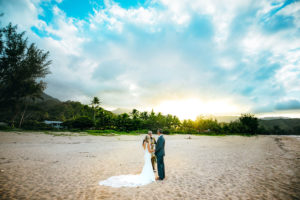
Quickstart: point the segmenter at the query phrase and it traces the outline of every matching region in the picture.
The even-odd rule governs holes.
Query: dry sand
[[[223,137],[193,136],[188,140],[186,135],[166,136],[166,155],[165,159],[166,171],[166,179],[138,188],[114,188],[98,185],[99,181],[115,175],[140,173],[143,165],[143,151],[141,145],[143,136],[115,136],[111,137],[97,136],[57,136],[35,133],[0,132],[0,199],[142,199],[249,199],[300,199],[300,139],[296,137],[278,136],[259,136],[251,137],[229,136]]]

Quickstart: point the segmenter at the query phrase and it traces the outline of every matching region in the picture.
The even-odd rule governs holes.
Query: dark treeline
[[[299,120],[287,119],[284,121],[289,121],[288,127],[292,129],[278,127],[278,122],[274,124],[272,120],[260,120],[251,114],[242,114],[239,119],[228,123],[222,122],[218,122],[216,119],[210,118],[199,117],[195,120],[186,120],[180,121],[175,115],[164,115],[153,111],[149,112],[143,112],[133,109],[130,113],[116,114],[102,108],[99,99],[95,97],[88,106],[77,102],[69,101],[63,102],[44,94],[42,96],[43,100],[38,100],[28,103],[27,110],[23,117],[24,122],[20,128],[29,129],[53,129],[42,122],[45,120],[62,121],[65,130],[84,130],[88,129],[126,131],[134,131],[139,130],[143,133],[145,129],[154,131],[158,128],[163,128],[166,134],[170,133],[197,134],[298,134],[300,129],[298,124]],[[11,124],[10,119],[15,114],[8,110],[0,112],[0,121]],[[21,120],[21,114],[15,118],[15,122]]]
[[[254,115],[248,114],[242,114],[239,119],[228,123],[218,122],[216,119],[210,118],[199,117],[195,120],[186,120],[180,121],[177,116],[171,115],[164,115],[153,111],[149,112],[141,112],[135,109],[133,109],[130,113],[116,114],[100,107],[100,100],[95,96],[89,105],[85,105],[79,102],[68,101],[62,102],[45,94],[40,95],[44,99],[27,102],[27,108],[25,113],[21,113],[14,118],[14,121],[19,122],[22,118],[23,122],[19,128],[30,129],[53,129],[42,122],[45,120],[58,121],[62,121],[64,129],[71,130],[84,130],[88,129],[105,130],[127,131],[145,130],[145,129],[154,131],[158,128],[163,128],[165,133],[204,134],[291,134],[297,134],[298,131],[296,126],[295,131],[278,128],[276,125],[272,126],[270,124],[271,120],[259,120]],[[11,118],[16,114],[9,109],[3,110],[0,113],[0,121],[12,124]],[[269,122],[268,126],[264,126],[263,121]]]

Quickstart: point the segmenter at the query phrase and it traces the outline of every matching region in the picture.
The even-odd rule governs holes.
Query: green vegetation
[[[147,130],[138,130],[126,132],[124,131],[108,130],[86,130],[87,133],[91,135],[96,135],[96,136],[100,135],[104,136],[119,135],[137,135],[147,133]]]
[[[64,130],[71,131],[85,131],[89,134],[96,135],[109,135],[114,134],[118,135],[127,134],[135,135],[133,134],[146,133],[148,129],[156,132],[157,128],[163,128],[165,134],[191,134],[214,135],[225,135],[234,133],[239,134],[259,134],[258,120],[253,115],[247,114],[242,115],[238,120],[228,123],[220,123],[214,119],[206,119],[202,117],[198,117],[195,121],[191,120],[184,120],[181,122],[176,116],[170,115],[163,115],[160,113],[156,113],[152,110],[151,112],[141,112],[135,109],[134,108],[130,114],[125,113],[117,115],[100,107],[92,107],[76,102],[69,101],[65,102],[61,102],[46,95],[42,95],[45,96],[45,100],[32,102],[28,105],[28,109],[24,118],[24,122],[21,127],[26,130],[55,130],[54,128],[42,122],[45,120],[63,121]],[[0,121],[10,124],[10,118],[3,112],[1,112]]]
[[[273,119],[269,120],[259,120],[259,126],[269,134],[282,135],[299,135],[300,133],[300,119]]]
[[[10,22],[6,27],[0,29],[0,111],[10,111],[10,119],[11,125],[13,128],[17,117],[19,122],[19,127],[21,127],[24,120],[24,116],[26,112],[29,102],[41,97],[42,91],[46,88],[46,83],[41,80],[40,79],[45,77],[49,72],[48,67],[52,62],[48,60],[49,52],[44,53],[44,52],[36,47],[34,43],[28,45],[27,39],[24,38],[24,32],[20,33],[17,33],[17,26],[13,26]]]
[[[29,104],[27,114],[24,118],[24,122],[22,128],[26,130],[55,130],[54,128],[43,123],[44,120],[56,120],[63,121],[63,130],[70,131],[85,131],[89,134],[96,135],[118,135],[127,134],[134,135],[147,132],[147,130],[151,130],[155,132],[158,128],[163,128],[165,134],[190,134],[213,135],[217,135],[221,136],[231,134],[245,135],[264,134],[270,134],[264,126],[259,126],[260,122],[254,115],[248,114],[244,114],[237,120],[227,123],[220,123],[214,119],[207,119],[203,117],[198,117],[195,121],[191,120],[186,120],[180,121],[177,116],[169,115],[163,115],[160,113],[156,113],[152,110],[151,112],[141,112],[135,109],[133,109],[131,113],[115,114],[100,107],[92,107],[76,102],[69,101],[65,102],[61,102],[46,95],[44,101],[33,102]],[[5,118],[6,114],[2,114],[0,120],[9,123],[9,118]]]

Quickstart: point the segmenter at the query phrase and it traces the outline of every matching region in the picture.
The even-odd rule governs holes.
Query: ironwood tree
[[[46,83],[41,79],[50,73],[49,68],[52,61],[48,59],[49,53],[37,48],[37,47],[34,43],[28,44],[28,38],[25,38],[25,32],[17,33],[17,27],[10,23],[5,27],[1,27],[0,30],[0,111],[8,111],[11,117],[11,126],[15,127],[15,120],[19,118],[19,126],[21,126],[26,110],[29,101],[33,101],[37,98],[41,98],[42,93],[46,87]]]

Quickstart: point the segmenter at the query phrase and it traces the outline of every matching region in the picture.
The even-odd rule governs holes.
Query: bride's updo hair
[[[150,138],[149,135],[146,135],[143,141],[142,145],[144,145],[145,142],[149,143],[150,142]]]

